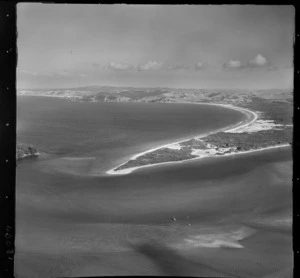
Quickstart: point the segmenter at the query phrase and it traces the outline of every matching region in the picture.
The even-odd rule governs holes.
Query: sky
[[[156,87],[219,89],[246,89],[293,88],[293,52],[295,11],[293,6],[225,5],[120,5],[19,3],[17,7],[18,51],[17,84],[18,89],[51,88],[67,88],[93,85],[110,86]]]

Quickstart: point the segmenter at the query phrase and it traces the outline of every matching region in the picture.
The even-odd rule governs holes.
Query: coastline
[[[172,149],[172,145],[180,144],[193,139],[200,139],[221,132],[235,133],[235,131],[241,130],[250,126],[254,125],[260,121],[260,116],[261,112],[247,108],[236,106],[232,104],[222,104],[202,102],[195,102],[182,101],[178,102],[168,102],[165,104],[179,104],[206,105],[217,106],[234,110],[238,111],[244,114],[245,116],[243,119],[236,123],[208,132],[178,140],[179,141],[171,141],[168,143],[163,144],[133,155],[126,159],[126,161],[104,172],[108,175],[121,175],[128,174],[132,172],[141,168],[173,163],[181,163],[191,161],[197,159],[209,157],[215,157],[220,156],[220,153],[216,153],[202,154],[196,153],[197,157],[192,157],[188,158],[184,157],[178,158],[181,160],[176,160],[161,162],[155,162],[155,161],[151,164],[138,165],[138,162],[134,165],[129,166],[119,169],[118,168],[126,164],[131,160],[134,160],[144,155],[164,148],[168,148]],[[256,148],[255,147],[245,150],[232,151],[229,153],[222,153],[221,157],[222,156],[241,154],[243,154],[271,149],[276,148],[286,147],[291,145],[291,143],[282,144],[278,144],[274,143]],[[69,101],[69,98],[55,95],[46,95],[44,96],[51,97],[63,98]],[[27,155],[24,157],[20,158],[21,161],[24,158],[37,155]],[[30,96],[36,96],[35,94]],[[211,150],[214,151],[213,147]]]
[[[211,132],[194,136],[193,137],[173,142],[159,146],[131,156],[128,160],[121,164],[105,172],[108,175],[121,175],[128,174],[135,170],[142,168],[165,164],[185,162],[205,158],[203,157],[199,157],[193,158],[177,161],[172,161],[139,166],[129,168],[115,171],[115,169],[125,164],[130,160],[133,160],[147,153],[152,152],[159,149],[167,147],[171,145],[181,143],[193,139],[198,138],[198,139],[206,137],[209,135],[214,134],[220,132],[232,132],[238,129],[243,128],[254,123],[258,118],[258,114],[248,109],[235,106],[228,104],[203,103],[202,103],[181,102],[179,103],[185,104],[208,105],[210,105],[222,107],[235,110],[240,112],[247,116],[244,121],[219,129],[215,130]],[[236,152],[222,155],[222,156],[254,152],[264,150],[271,148],[277,147],[289,146],[289,144],[283,145],[272,146],[264,148],[241,152]]]
[[[201,159],[217,157],[217,155],[212,155],[214,156],[198,157],[184,160],[176,161],[165,162],[152,164],[140,166],[114,171],[115,168],[110,170],[106,172],[106,174],[111,175],[122,175],[129,174],[135,170],[143,168],[161,165],[176,163],[182,163]],[[246,151],[235,152],[223,154],[223,155],[219,157],[230,156],[252,153],[272,149],[287,147],[291,146],[288,144],[281,144],[283,145],[279,145],[271,146],[263,148]]]
[[[40,153],[38,152],[36,152],[32,154],[25,154],[17,158],[16,161],[20,161],[27,158],[35,157],[40,156]]]

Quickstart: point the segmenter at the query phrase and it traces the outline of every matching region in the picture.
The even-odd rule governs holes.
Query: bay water
[[[18,96],[17,133],[18,141],[36,147],[42,154],[37,158],[29,158],[19,162],[17,168],[17,220],[15,269],[17,277],[44,277],[110,275],[145,275],[243,277],[291,277],[292,263],[291,215],[292,205],[292,156],[290,147],[234,156],[209,158],[175,164],[161,165],[138,170],[128,175],[118,176],[105,175],[105,171],[127,160],[130,156],[156,146],[206,133],[242,121],[245,117],[240,112],[216,106],[183,104],[133,103],[96,103],[74,102],[60,98]]]

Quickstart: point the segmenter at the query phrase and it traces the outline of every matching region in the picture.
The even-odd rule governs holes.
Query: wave
[[[182,248],[195,248],[199,247],[212,248],[219,248],[223,247],[232,248],[241,248],[245,247],[239,242],[250,236],[256,232],[256,230],[245,226],[242,227],[228,232],[223,232],[221,231],[217,232],[213,232],[213,231],[195,235],[189,237],[184,239],[184,243],[179,245]]]

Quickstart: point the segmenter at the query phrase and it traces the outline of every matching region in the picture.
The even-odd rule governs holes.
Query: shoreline
[[[177,161],[173,161],[158,163],[140,166],[134,167],[129,168],[116,171],[114,171],[115,168],[110,170],[106,172],[106,174],[111,175],[124,175],[129,174],[136,170],[143,168],[156,166],[158,165],[162,165],[174,163],[182,163],[201,159],[210,158],[215,158],[219,156],[217,155],[211,155],[213,156],[199,157],[188,159]],[[231,156],[244,154],[257,152],[272,149],[281,148],[290,146],[290,144],[284,144],[280,145],[276,145],[263,148],[250,150],[246,151],[228,153],[226,154],[220,155],[220,157]]]
[[[16,161],[21,161],[21,160],[33,157],[37,157],[41,155],[41,153],[39,152],[37,152],[33,154],[24,154],[24,155],[19,157],[19,158],[16,159]]]
[[[197,102],[199,103],[183,102],[177,104],[187,104],[206,105],[210,105],[222,107],[238,111],[246,115],[246,119],[243,121],[236,124],[230,125],[220,129],[215,130],[211,132],[194,136],[189,138],[178,141],[173,142],[162,145],[159,146],[134,155],[130,157],[127,161],[105,172],[108,175],[121,175],[128,174],[135,170],[142,168],[165,164],[185,162],[203,158],[205,157],[199,157],[188,159],[177,161],[172,161],[139,166],[129,168],[115,171],[115,169],[125,164],[130,160],[133,160],[147,153],[152,152],[159,149],[167,147],[171,145],[181,143],[193,139],[197,138],[198,139],[206,137],[209,135],[214,134],[220,132],[231,132],[241,128],[243,128],[255,122],[258,118],[258,114],[248,109],[235,106],[228,104],[203,103]],[[234,155],[234,154],[250,152],[267,149],[273,146],[265,148],[254,150],[225,154],[222,156],[229,155]]]

